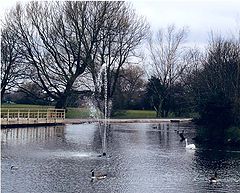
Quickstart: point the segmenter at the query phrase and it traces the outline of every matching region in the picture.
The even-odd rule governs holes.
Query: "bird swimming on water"
[[[195,149],[196,149],[196,148],[195,144],[188,144],[187,139],[186,137],[185,141],[186,143],[186,149],[193,149],[191,150]]]
[[[217,173],[216,170],[214,176],[209,179],[210,184],[218,182],[217,181]]]
[[[184,131],[183,129],[181,133],[179,133],[179,135],[181,138],[180,142],[181,140],[181,142],[185,140],[185,138],[183,134],[184,132]]]
[[[104,153],[97,156],[98,157],[106,157],[106,152],[102,152]]]
[[[13,170],[17,170],[18,168],[19,167],[15,166],[12,165],[10,169]]]
[[[107,174],[101,175],[102,174],[98,175],[95,175],[95,173],[93,169],[91,171],[91,181],[95,180],[93,179],[100,180],[105,179],[107,176]]]

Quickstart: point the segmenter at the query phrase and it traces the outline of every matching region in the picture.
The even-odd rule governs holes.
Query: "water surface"
[[[178,132],[184,130],[184,136],[188,138],[189,143],[193,143],[192,137],[195,137],[195,129],[193,125],[168,123],[154,124],[131,123],[127,124],[112,124],[107,132],[107,157],[97,157],[102,151],[102,136],[99,128],[97,124],[86,124],[49,127],[2,129],[1,140],[2,149],[1,162],[1,185],[2,193],[14,192],[15,193],[35,193],[44,192],[48,193],[65,192],[70,193],[81,192],[92,193],[90,192],[132,193],[183,192],[181,193],[212,192],[240,192],[240,151],[234,151],[213,147],[208,149],[198,144],[196,150],[185,150],[185,142],[181,142]],[[90,169],[95,169],[96,172],[107,173],[107,179],[96,181],[91,181]],[[209,184],[208,179],[213,175],[216,170],[219,176],[219,181],[215,184]],[[11,166],[19,167],[15,170],[10,170]]]

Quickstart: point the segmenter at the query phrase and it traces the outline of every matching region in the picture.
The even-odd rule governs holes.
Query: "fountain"
[[[109,118],[108,114],[109,110],[108,91],[107,69],[107,66],[105,62],[101,67],[97,78],[97,82],[95,90],[91,98],[91,102],[89,102],[89,108],[91,115],[91,117],[95,118],[97,120],[102,140],[102,152],[101,156],[106,156],[106,131],[109,124]],[[103,98],[102,99],[101,94],[103,94]],[[103,127],[103,132],[102,130]]]
[[[108,98],[107,94],[108,96],[107,89],[108,84],[107,77],[107,66],[106,64],[102,66],[104,69],[104,124],[103,139],[103,152],[102,156],[106,156],[106,131],[108,123]]]

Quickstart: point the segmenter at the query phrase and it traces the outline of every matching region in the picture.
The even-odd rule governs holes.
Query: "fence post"
[[[28,123],[30,123],[30,109],[28,109]]]
[[[9,124],[9,110],[8,108],[7,115],[7,124]]]
[[[48,119],[49,109],[47,109],[46,122],[47,123],[48,123]]]
[[[17,121],[18,119],[18,125],[20,122],[20,110],[18,108],[18,116]]]
[[[59,111],[55,109],[54,112],[55,124],[57,121],[57,111]]]
[[[39,110],[38,108],[37,117],[37,124],[39,121]]]

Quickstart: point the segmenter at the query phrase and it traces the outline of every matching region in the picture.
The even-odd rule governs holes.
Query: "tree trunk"
[[[60,109],[64,108],[65,109],[66,108],[67,96],[64,96],[60,97],[57,101],[56,106],[55,104],[55,108]]]
[[[6,90],[6,87],[4,85],[1,89],[1,102],[3,102],[3,98]]]
[[[161,100],[159,104],[157,109],[157,113],[156,117],[158,118],[163,117],[162,112],[162,108],[163,100]]]
[[[164,116],[165,117],[167,118],[169,113],[169,110],[166,110]]]

